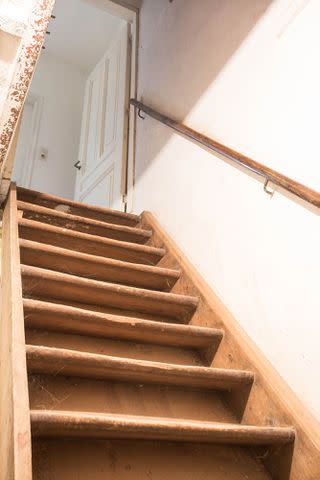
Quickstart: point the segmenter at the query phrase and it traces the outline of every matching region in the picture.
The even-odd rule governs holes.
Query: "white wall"
[[[136,171],[135,210],[151,209],[240,323],[311,411],[320,419],[320,385],[313,380],[318,378],[320,325],[319,256],[320,235],[319,216],[277,193],[271,200],[263,191],[262,184],[148,118],[138,122]],[[318,154],[320,95],[320,65],[318,60],[320,1],[257,0],[201,0],[201,9],[195,0],[144,0],[141,13],[140,57],[138,98],[142,98],[144,102],[243,153],[318,190],[320,185],[320,165]]]
[[[54,56],[64,62],[77,67],[88,75],[93,69],[112,43],[120,27],[121,20],[110,14],[104,10],[104,0],[98,0],[94,6],[89,0],[55,0],[55,4],[53,13],[57,17],[50,22],[50,35],[46,37],[46,52]]]
[[[30,93],[44,98],[43,111],[39,133],[37,153],[30,188],[73,199],[76,170],[73,165],[77,161],[78,157],[85,79],[85,75],[75,68],[56,59],[45,52],[42,56],[37,67],[30,89]],[[42,148],[48,149],[47,159],[43,160],[39,157]]]

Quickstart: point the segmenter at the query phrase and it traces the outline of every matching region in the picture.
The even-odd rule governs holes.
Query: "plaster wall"
[[[78,159],[78,157],[84,89],[86,75],[79,70],[69,64],[63,63],[57,59],[45,53],[39,61],[30,89],[30,95],[43,98],[43,107],[32,176],[29,188],[73,199],[76,171],[73,165]],[[41,152],[44,148],[48,153],[45,159],[41,159]]]
[[[263,184],[150,119],[138,122],[134,206],[136,212],[146,209],[153,212],[247,332],[308,408],[320,420],[320,386],[313,380],[318,377],[319,353],[319,318],[320,306],[319,283],[320,259],[319,251],[320,237],[319,216],[284,196],[276,193],[272,199],[263,192]],[[202,0],[198,2],[191,0],[144,0],[141,11],[140,31],[138,99],[227,145],[315,189],[320,190],[320,163],[318,157],[318,128],[320,69],[318,59],[320,4],[318,0],[239,0]]]

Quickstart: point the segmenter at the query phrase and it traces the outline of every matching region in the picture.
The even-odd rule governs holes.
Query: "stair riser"
[[[148,322],[133,318],[110,316],[104,316],[93,312],[77,309],[61,305],[48,304],[25,299],[24,303],[25,323],[27,327],[59,332],[72,333],[84,335],[95,336],[102,338],[106,337],[131,341],[178,347],[186,347],[198,349],[208,348],[209,346],[217,348],[222,338],[222,332],[218,330],[208,329],[198,329],[194,327],[153,322]]]
[[[60,249],[65,253],[59,254],[53,248],[50,252],[50,246],[39,244],[39,247],[35,246],[30,247],[23,244],[20,247],[21,262],[26,265],[29,265],[61,272],[102,281],[109,282],[155,290],[164,291],[170,291],[173,287],[179,277],[179,273],[173,274],[162,273],[161,268],[156,271],[145,271],[140,269],[138,265],[123,262],[122,265],[117,265],[115,261],[98,257],[81,256],[78,252],[72,252],[65,249]]]
[[[253,480],[270,480],[270,476],[261,468],[261,464],[255,461],[245,449],[241,448],[202,444],[200,449],[199,445],[173,442],[111,440],[103,441],[99,440],[53,439],[43,439],[34,439],[33,451],[34,463],[34,471],[33,480],[46,480],[46,473],[49,465],[52,476],[49,480],[69,480],[75,478],[81,480],[104,480],[108,479],[131,480]]]
[[[79,235],[75,235],[76,232],[64,231],[56,231],[48,226],[50,228],[38,228],[33,224],[27,224],[21,222],[19,228],[20,238],[22,238],[38,242],[84,253],[130,262],[149,265],[156,265],[163,256],[163,252],[157,253],[149,252],[142,249],[135,249],[133,244],[118,245],[112,242],[106,242],[93,240],[88,234],[84,239]]]
[[[52,375],[59,375],[78,376],[86,378],[106,379],[142,383],[151,383],[163,385],[171,385],[189,388],[199,388],[207,390],[218,390],[227,391],[252,386],[253,376],[246,372],[196,367],[186,367],[169,364],[164,364],[153,362],[137,361],[125,358],[121,359],[114,357],[60,349],[55,349],[27,346],[27,354],[28,370],[32,373],[40,373]]]
[[[113,414],[150,416],[176,419],[185,418],[197,421],[221,421],[232,424],[235,420],[223,403],[222,394],[212,391],[171,386],[167,386],[147,383],[136,383],[117,380],[103,380],[87,379],[75,376],[69,376],[37,374],[29,373],[29,394],[31,408],[51,409],[54,403],[52,396],[60,401],[54,405],[60,410],[66,410],[75,412],[88,411],[106,414]],[[61,367],[57,366],[56,372]]]
[[[109,228],[106,226],[101,226],[91,225],[87,223],[66,218],[62,218],[52,215],[41,214],[30,211],[23,210],[23,218],[24,218],[44,223],[55,226],[69,229],[80,232],[118,240],[128,242],[143,244],[150,240],[150,234],[146,233],[124,232],[120,231],[115,228]]]
[[[174,318],[170,317],[166,317],[150,313],[128,310],[123,310],[123,309],[111,306],[94,304],[88,304],[70,300],[56,299],[49,295],[39,296],[33,294],[31,295],[25,295],[25,299],[41,301],[54,303],[60,304],[67,307],[71,306],[80,309],[91,311],[95,313],[101,313],[114,316],[123,316],[131,318],[136,318],[140,320],[147,321],[151,321],[156,322],[160,324],[164,323],[177,324],[181,325],[181,320]],[[190,319],[186,319],[187,324]]]
[[[23,267],[22,272],[23,296],[39,298],[50,298],[67,302],[82,302],[87,304],[118,308],[124,310],[134,311],[142,313],[148,313],[176,319],[182,322],[193,314],[197,306],[197,299],[191,300],[187,302],[180,300],[180,297],[167,294],[158,295],[154,296],[146,290],[141,290],[128,287],[124,287],[96,282],[89,281],[84,278],[82,282],[76,277],[68,279],[62,275],[57,273],[47,274],[45,270],[37,272],[30,270],[33,267]]]
[[[95,207],[82,205],[68,200],[37,192],[32,192],[22,188],[18,188],[17,192],[18,194],[18,200],[45,207],[71,214],[109,223],[113,223],[117,225],[124,225],[132,227],[138,227],[140,220],[139,216],[119,212],[105,209],[100,209]]]
[[[169,362],[178,365],[186,365],[201,366],[203,363],[200,355],[198,351],[188,348],[180,348],[168,345],[146,344],[139,341],[131,341],[97,337],[58,332],[54,332],[47,330],[34,329],[26,328],[26,340],[29,345],[57,348],[61,348],[97,354],[109,355],[120,358],[126,358],[156,362]]]

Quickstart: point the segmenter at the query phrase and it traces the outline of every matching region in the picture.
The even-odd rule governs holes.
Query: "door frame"
[[[139,14],[138,8],[118,4],[111,0],[85,0],[89,3],[127,22],[130,26],[131,54],[129,74],[130,74],[129,85],[128,105],[126,107],[126,116],[125,121],[127,124],[127,138],[125,139],[127,146],[127,152],[126,171],[122,173],[124,180],[122,183],[122,194],[125,200],[123,209],[127,212],[133,212],[134,194],[135,172],[135,157],[136,125],[136,119],[135,110],[130,107],[130,98],[136,98],[137,90],[138,53]]]

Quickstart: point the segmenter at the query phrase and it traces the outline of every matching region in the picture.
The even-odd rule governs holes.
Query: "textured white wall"
[[[36,157],[30,188],[57,195],[73,198],[76,170],[73,166],[78,157],[83,100],[85,81],[85,75],[72,66],[62,63],[45,53],[40,60],[30,89],[30,93],[44,98],[43,112],[38,140],[38,153]],[[45,161],[40,158],[40,148],[48,149],[48,156]]]
[[[195,0],[144,0],[141,13],[140,57],[138,98],[223,143],[318,190],[320,186],[320,165],[318,154],[320,95],[320,66],[318,60],[320,1],[258,0],[201,0],[201,9]],[[319,217],[278,193],[271,200],[264,192],[260,183],[148,118],[138,122],[135,201],[135,211],[152,210],[240,323],[310,410],[320,419],[320,386],[313,380],[318,377],[320,318],[319,272],[320,268],[319,246],[320,240]]]

